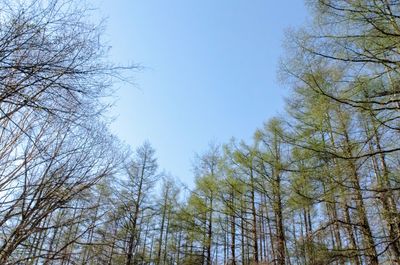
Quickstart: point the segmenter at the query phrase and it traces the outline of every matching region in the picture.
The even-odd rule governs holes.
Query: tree
[[[149,198],[149,194],[157,179],[157,162],[155,156],[154,158],[155,151],[148,142],[146,142],[136,149],[135,155],[126,167],[127,178],[123,181],[119,195],[125,215],[126,213],[125,222],[126,234],[128,243],[126,251],[126,265],[136,264],[134,253],[139,244],[140,225],[139,220],[148,206],[147,205],[147,201]]]
[[[73,245],[92,229],[78,223],[90,224],[91,217],[84,214],[84,210],[95,206],[90,202],[88,192],[96,183],[114,173],[122,159],[116,139],[109,133],[102,117],[104,106],[99,99],[109,91],[110,74],[117,73],[117,69],[103,60],[105,51],[100,40],[101,30],[84,18],[89,12],[74,1],[55,0],[51,1],[6,1],[0,3],[0,13],[2,20],[0,27],[0,140],[1,144],[0,169],[2,176],[0,183],[0,220],[2,231],[0,238],[0,260],[1,264],[16,263],[47,263],[51,260],[61,259],[65,262],[70,262]],[[70,228],[69,235],[60,240],[60,236],[66,228]],[[52,239],[47,241],[46,236]]]
[[[211,144],[208,151],[202,155],[197,157],[197,163],[195,166],[196,184],[197,188],[196,190],[196,194],[201,201],[202,199],[205,207],[205,217],[204,224],[205,226],[204,249],[206,252],[206,265],[212,265],[212,256],[213,234],[214,209],[216,206],[217,188],[218,170],[218,166],[220,159],[219,146]]]

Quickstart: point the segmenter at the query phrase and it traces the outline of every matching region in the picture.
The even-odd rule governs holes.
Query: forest
[[[26,1],[0,0],[0,264],[37,264],[206,265],[359,265],[400,265],[400,0],[310,0],[306,2],[312,21],[303,27],[288,32],[279,72],[280,83],[289,91],[284,113],[268,120],[254,131],[253,140],[249,142],[233,139],[227,143],[211,144],[194,158],[194,186],[190,189],[173,177],[159,170],[156,151],[148,141],[131,149],[110,132],[106,112],[109,107],[104,99],[113,94],[112,84],[117,80],[124,80],[125,72],[136,69],[135,65],[120,66],[109,61],[107,45],[103,41],[104,25],[94,23],[89,17],[90,9],[74,0],[32,0]]]

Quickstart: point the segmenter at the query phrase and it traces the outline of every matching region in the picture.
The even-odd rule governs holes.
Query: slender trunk
[[[207,236],[207,265],[212,265],[211,255],[212,239],[212,231],[213,219],[212,221],[213,215],[213,198],[210,198],[210,209],[208,225]]]
[[[132,219],[130,221],[131,227],[130,236],[129,234],[128,248],[126,261],[125,265],[131,265],[135,245],[136,233],[137,233],[136,229],[138,217],[139,217],[140,203],[142,196],[142,191],[144,178],[144,174],[146,165],[147,164],[143,163],[141,168],[139,185],[138,188],[138,194],[135,203],[135,208]],[[145,162],[147,158],[145,155],[144,160]]]
[[[381,141],[379,133],[374,121],[371,120],[374,139],[375,139],[376,149],[375,149],[372,144],[370,140],[369,144],[369,148],[372,153],[376,151],[379,153],[378,158],[374,157],[371,158],[373,166],[379,189],[382,191],[377,194],[381,202],[383,210],[383,216],[387,224],[388,228],[390,242],[390,247],[392,258],[395,264],[400,264],[400,248],[399,244],[400,232],[400,226],[399,213],[394,199],[393,192],[390,182],[389,177],[389,170],[386,162],[386,158],[381,146]],[[365,124],[365,128],[367,136],[370,137],[370,133],[367,126]]]
[[[180,260],[181,246],[182,235],[182,231],[179,231],[179,233],[177,245],[177,254],[176,263],[179,264],[180,264]]]
[[[271,221],[269,216],[268,209],[266,209],[266,214],[268,230],[270,242],[272,255],[273,264],[275,265],[277,260],[276,258],[276,254],[274,238],[272,228]]]
[[[258,251],[258,245],[257,226],[257,219],[255,201],[255,191],[254,180],[253,171],[254,170],[250,169],[250,176],[251,196],[251,201],[252,221],[252,227],[254,254],[254,262],[257,264],[259,262]]]
[[[164,252],[163,259],[163,264],[168,264],[166,263],[167,257],[167,252],[168,254],[167,248],[168,244],[167,246],[168,241],[170,226],[169,224],[171,219],[171,211],[169,208],[168,213],[168,215],[166,227],[165,240]]]
[[[236,265],[236,244],[235,246],[236,238],[235,213],[233,213],[231,217],[230,227],[231,237],[231,261],[232,265]],[[233,198],[232,196],[232,200],[233,202]]]
[[[366,211],[359,181],[359,177],[356,166],[352,160],[348,160],[348,164],[351,171],[350,173],[351,181],[354,192],[357,209],[357,215],[359,220],[360,226],[361,231],[363,236],[363,241],[365,249],[365,254],[368,258],[368,264],[373,265],[378,265],[378,256],[376,251],[374,239],[372,233],[366,213]],[[347,154],[351,157],[352,153],[350,147],[350,142],[349,137],[346,130],[344,133],[345,134]]]
[[[278,265],[285,265],[286,260],[285,241],[285,237],[283,221],[282,206],[281,195],[280,178],[281,177],[277,176],[276,181],[276,191],[275,198],[276,200],[274,204],[275,205],[274,209],[275,213],[276,224],[277,236],[277,261]]]
[[[242,264],[244,265],[248,264],[246,263],[245,254],[245,233],[248,233],[245,231],[244,222],[245,215],[244,213],[244,209],[243,200],[241,200],[241,216],[240,214],[241,220],[241,224],[240,222],[241,230],[241,248]]]
[[[164,195],[164,203],[162,212],[162,216],[160,232],[158,249],[157,256],[156,264],[159,265],[161,261],[161,256],[163,239],[164,229],[166,213],[167,203],[167,195],[168,191],[167,189]]]

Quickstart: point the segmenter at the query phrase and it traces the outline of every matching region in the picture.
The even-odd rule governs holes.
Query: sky
[[[193,163],[195,154],[205,152],[210,142],[225,144],[233,137],[239,140],[251,141],[254,131],[270,118],[284,110],[284,97],[288,92],[277,82],[277,73],[280,57],[284,55],[283,43],[286,30],[290,28],[298,28],[306,21],[307,11],[302,0],[168,0],[94,0],[100,15],[107,18],[104,38],[111,47],[109,59],[118,64],[141,64],[141,70],[132,72],[131,76],[135,84],[121,82],[115,83],[117,101],[111,111],[111,115],[117,117],[110,128],[118,137],[133,149],[148,140],[156,150],[160,170],[164,170],[190,186],[193,182]]]

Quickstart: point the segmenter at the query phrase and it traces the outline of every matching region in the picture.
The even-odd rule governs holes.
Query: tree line
[[[194,159],[194,187],[190,190],[170,176],[159,171],[154,148],[147,141],[132,152],[109,132],[104,97],[112,93],[111,86],[115,77],[119,78],[122,70],[135,68],[116,66],[107,61],[107,48],[102,41],[102,26],[91,23],[88,17],[91,10],[75,1],[61,0],[43,1],[39,0],[21,1],[3,0],[0,7],[0,264],[104,264],[143,265],[192,264],[207,265],[220,264],[323,265],[400,264],[400,177],[399,139],[400,0],[307,0],[312,19],[301,29],[289,31],[279,73],[280,78],[288,90],[285,113],[268,121],[254,132],[253,141],[232,140],[224,144],[212,144]]]

